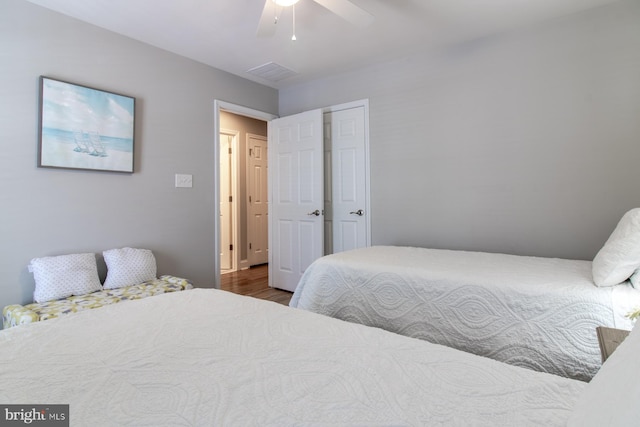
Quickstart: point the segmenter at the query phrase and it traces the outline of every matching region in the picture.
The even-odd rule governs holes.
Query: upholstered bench
[[[3,328],[7,328],[22,324],[35,322],[55,318],[65,314],[96,308],[122,301],[140,299],[165,293],[193,289],[192,285],[188,280],[168,275],[164,275],[159,278],[151,280],[138,284],[112,289],[106,289],[83,295],[73,296],[57,300],[25,305],[14,304],[3,308]]]

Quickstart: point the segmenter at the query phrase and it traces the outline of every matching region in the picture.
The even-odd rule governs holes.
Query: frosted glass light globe
[[[285,6],[290,6],[298,2],[300,0],[273,0],[277,5],[287,7]]]

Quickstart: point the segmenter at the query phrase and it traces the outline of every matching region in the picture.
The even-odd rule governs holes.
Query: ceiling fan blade
[[[265,0],[265,4],[258,26],[256,35],[259,37],[269,37],[274,35],[276,30],[276,13],[277,15],[276,4],[271,0]]]
[[[375,17],[368,12],[348,0],[313,0],[316,2],[352,24],[361,27],[365,27],[371,24]]]

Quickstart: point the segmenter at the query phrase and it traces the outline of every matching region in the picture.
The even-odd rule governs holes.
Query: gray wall
[[[369,97],[370,103],[372,238],[373,244],[400,244],[582,259],[592,259],[626,210],[640,206],[640,24],[640,1],[634,0],[617,3],[522,30],[497,35],[435,52],[431,52],[279,91],[281,116],[320,107]]]
[[[78,252],[101,252],[107,249],[127,246],[149,248],[155,252],[160,274],[173,274],[191,279],[197,286],[210,287],[214,282],[214,188],[214,98],[275,114],[279,105],[277,91],[19,0],[0,0],[0,306],[31,301],[34,283],[26,268],[30,258]],[[127,174],[36,168],[38,75],[47,76],[136,97],[135,174]],[[174,189],[175,173],[193,174],[193,189]]]

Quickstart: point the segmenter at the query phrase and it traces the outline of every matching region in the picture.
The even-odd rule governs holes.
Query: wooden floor
[[[288,305],[293,293],[268,287],[268,265],[265,264],[248,269],[230,273],[221,274],[221,289],[233,292],[239,294],[272,301],[285,305]]]

